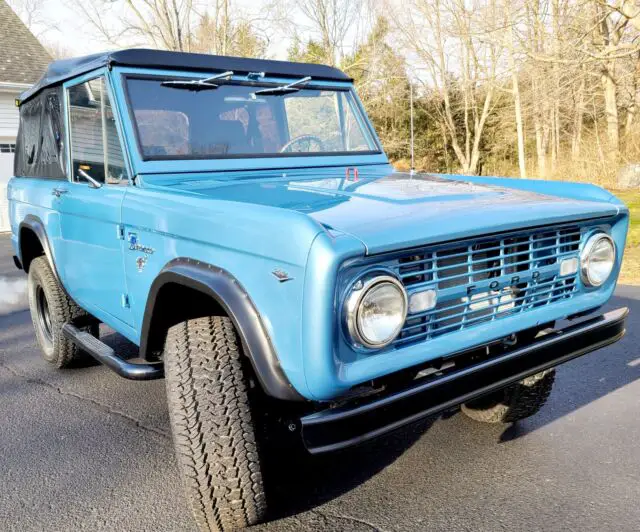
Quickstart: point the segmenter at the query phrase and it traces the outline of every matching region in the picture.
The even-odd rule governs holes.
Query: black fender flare
[[[304,399],[290,383],[282,368],[270,338],[257,309],[246,291],[234,276],[225,270],[209,264],[187,258],[175,258],[165,265],[152,284],[147,300],[141,331],[140,356],[146,358],[152,320],[157,297],[162,287],[170,283],[184,286],[198,291],[213,298],[227,314],[235,325],[256,374],[263,388],[268,395],[277,399],[292,401],[303,401]]]
[[[43,249],[45,255],[48,261],[54,276],[60,285],[62,285],[54,260],[44,223],[36,216],[29,213],[19,225],[18,234],[18,259],[26,273],[28,267],[25,263],[23,255],[22,234],[23,229],[31,230],[39,240]]]

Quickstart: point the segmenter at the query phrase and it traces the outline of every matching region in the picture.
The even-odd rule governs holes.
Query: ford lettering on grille
[[[431,288],[437,290],[438,300],[435,308],[408,316],[403,329],[395,343],[398,347],[461,330],[489,321],[526,311],[572,297],[578,288],[577,271],[561,277],[559,268],[563,260],[578,256],[582,234],[581,227],[572,225],[524,231],[425,248],[400,257],[394,264],[394,268],[408,290],[409,294]]]

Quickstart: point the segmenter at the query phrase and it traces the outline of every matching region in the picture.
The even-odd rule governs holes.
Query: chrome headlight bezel
[[[589,237],[582,250],[580,256],[581,279],[585,286],[592,288],[597,288],[605,284],[611,277],[616,265],[616,261],[617,251],[615,242],[609,234],[602,232],[596,232]],[[595,246],[602,240],[606,241],[611,245],[612,253],[612,257],[611,268],[606,278],[600,281],[594,280],[591,274],[590,265],[591,254]]]
[[[345,300],[343,312],[346,328],[351,341],[357,346],[373,350],[379,350],[391,344],[397,337],[405,323],[408,311],[408,296],[405,288],[401,281],[387,272],[374,271],[358,278],[351,286]],[[401,298],[402,308],[399,324],[392,333],[385,341],[377,342],[368,339],[359,328],[359,317],[363,300],[371,290],[379,288],[383,284],[390,284],[396,288]]]

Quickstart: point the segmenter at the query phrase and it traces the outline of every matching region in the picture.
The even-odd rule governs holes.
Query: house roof
[[[51,58],[49,54],[42,45],[4,0],[0,0],[0,43],[2,43],[2,50],[0,54],[0,83],[32,84],[40,78]]]
[[[100,67],[117,65],[188,71],[199,71],[212,73],[230,70],[242,74],[253,72],[263,72],[267,75],[275,76],[296,77],[310,76],[317,80],[351,81],[349,77],[339,69],[324,65],[257,59],[144,49],[126,49],[76,58],[57,61],[50,63],[42,78],[33,86],[20,96],[21,101],[25,101],[45,87],[57,84]]]

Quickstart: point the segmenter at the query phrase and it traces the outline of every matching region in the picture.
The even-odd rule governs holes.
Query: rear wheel
[[[42,256],[34,259],[30,264],[28,276],[28,291],[30,310],[38,344],[42,351],[45,360],[59,368],[65,367],[77,360],[88,356],[62,334],[62,328],[65,323],[82,319],[90,322],[91,316],[68,297],[53,274],[46,257]],[[96,322],[87,327],[94,336],[98,336],[98,324]]]
[[[547,401],[551,392],[555,378],[555,369],[550,369],[527,378],[505,389],[462,405],[462,412],[472,419],[480,422],[491,423],[505,423],[514,422],[531,416],[537,413]]]
[[[241,529],[264,520],[266,504],[258,438],[261,423],[256,420],[251,404],[256,389],[252,389],[247,375],[246,362],[236,330],[229,318],[216,316],[189,320],[172,327],[168,332],[164,357],[170,419],[176,453],[188,501],[199,528],[203,531],[225,531]]]

